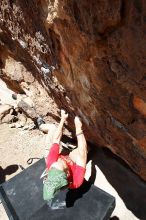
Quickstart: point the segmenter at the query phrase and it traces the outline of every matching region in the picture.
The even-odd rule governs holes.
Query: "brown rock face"
[[[107,147],[126,161],[136,173],[137,173],[146,181],[146,74],[145,70],[146,64],[145,58],[146,52],[146,3],[141,0],[128,1],[122,0],[93,0],[89,1],[65,0],[48,1],[43,0],[33,1],[26,0],[22,1],[14,1],[2,0],[0,17],[1,27],[0,35],[1,45],[1,78],[14,90],[18,92],[24,92],[37,102],[37,111],[41,113],[42,107],[50,95],[54,97],[58,107],[63,107],[68,110],[71,116],[71,122],[74,115],[76,114],[80,115],[84,123],[86,136],[91,143]],[[48,108],[44,113],[44,116],[52,110]],[[34,95],[30,93],[35,90]]]

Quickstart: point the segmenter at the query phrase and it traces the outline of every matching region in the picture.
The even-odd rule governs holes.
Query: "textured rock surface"
[[[2,0],[0,18],[1,29],[0,33],[1,47],[1,77],[15,92],[24,92],[33,99],[37,106],[37,112],[46,115],[51,113],[46,101],[51,94],[54,98],[59,108],[63,106],[71,113],[70,123],[75,113],[81,115],[85,128],[86,136],[92,143],[107,147],[126,161],[136,173],[137,173],[146,181],[146,74],[145,70],[146,64],[145,60],[146,50],[146,3],[141,0],[115,0],[111,2],[110,0],[93,0],[89,1],[83,0],[79,1],[75,0],[62,0],[49,1],[45,0],[31,1],[26,0],[22,1],[15,1]],[[53,116],[58,114],[55,112]]]

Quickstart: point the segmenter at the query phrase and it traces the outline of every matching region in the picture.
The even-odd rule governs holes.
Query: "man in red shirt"
[[[54,135],[53,141],[53,145],[51,147],[48,155],[46,161],[47,172],[47,176],[44,182],[43,194],[44,200],[50,200],[55,197],[54,196],[56,192],[65,187],[73,188],[77,188],[80,187],[83,182],[86,169],[87,155],[87,145],[85,137],[83,133],[82,127],[82,123],[79,117],[76,116],[74,120],[75,126],[78,145],[78,147],[69,154],[70,155],[65,156],[60,153],[60,141],[62,136],[63,130],[63,126],[68,117],[68,114],[63,110],[61,110],[61,119],[57,129]]]

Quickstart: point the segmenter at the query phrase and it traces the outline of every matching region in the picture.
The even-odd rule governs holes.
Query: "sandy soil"
[[[1,124],[0,127],[0,183],[6,181],[16,175],[24,169],[30,166],[27,162],[28,158],[42,158],[45,151],[45,143],[46,135],[39,131],[40,130],[26,131],[21,130],[23,129],[9,128],[8,124]],[[1,203],[0,206],[0,219],[3,220],[8,220],[8,218],[2,205]],[[37,161],[39,159],[33,159],[33,163]]]
[[[138,176],[131,171],[119,158],[115,157],[112,153],[105,149],[96,149],[92,154],[92,150],[90,153],[91,154],[90,159],[87,165],[86,179],[90,179],[89,178],[91,174],[95,169],[95,180],[94,184],[109,193],[113,195],[116,199],[116,207],[112,215],[112,219],[131,220],[142,219],[146,219],[146,214],[144,210],[146,202],[146,184],[140,180]],[[31,157],[39,158],[43,157],[45,146],[46,136],[37,130],[29,131],[24,131],[20,129],[11,128],[6,124],[2,124],[0,127],[0,177],[1,183],[11,178],[29,166],[26,161]],[[1,203],[0,214],[0,219],[7,220],[7,217],[5,213]],[[32,161],[36,162],[37,160]]]
[[[7,180],[15,175],[20,172],[21,172],[22,168],[26,168],[30,165],[27,164],[27,160],[31,157],[36,157],[40,158],[43,156],[43,152],[45,139],[45,135],[41,133],[41,132],[37,130],[29,131],[23,131],[22,129],[10,128],[7,124],[4,124],[0,125],[0,164],[5,171],[8,166],[18,165],[18,169],[13,175],[13,173],[9,175],[8,173],[6,176],[6,180]]]

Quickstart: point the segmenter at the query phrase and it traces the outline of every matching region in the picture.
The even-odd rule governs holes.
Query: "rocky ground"
[[[90,178],[91,170],[91,164],[94,163],[96,171],[96,176],[94,184],[104,190],[113,195],[116,199],[116,207],[112,215],[112,219],[129,220],[134,220],[138,219],[135,215],[143,217],[141,219],[145,219],[146,215],[144,213],[144,198],[146,198],[144,194],[146,191],[146,187],[144,183],[130,170],[123,164],[111,153],[107,152],[104,150],[99,149],[92,155],[90,160],[87,165],[86,179]],[[39,158],[43,157],[45,146],[46,135],[42,133],[38,130],[27,131],[23,131],[22,129],[11,128],[6,124],[1,124],[0,127],[0,178],[1,182],[6,181],[16,175],[24,169],[28,167],[27,161],[30,157],[34,157]],[[1,203],[0,208],[0,219],[7,220],[7,217],[2,205]],[[33,161],[34,163],[37,159]]]

